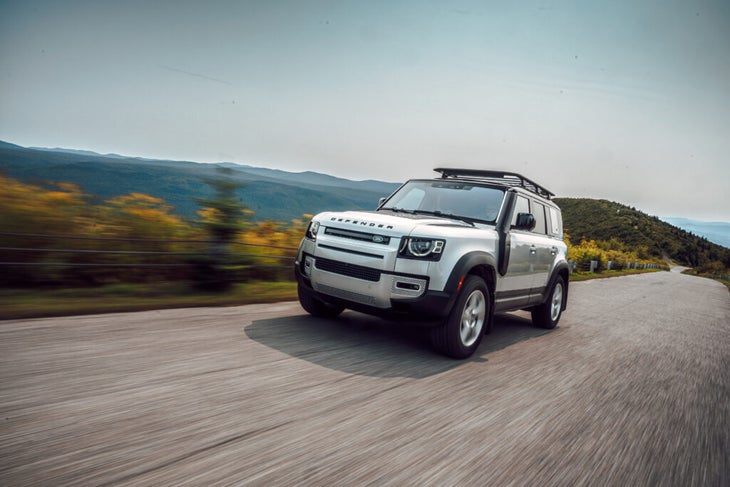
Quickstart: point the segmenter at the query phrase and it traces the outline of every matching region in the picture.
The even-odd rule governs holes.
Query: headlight
[[[315,240],[318,232],[319,231],[320,223],[316,221],[312,221],[309,225],[306,232],[306,237],[312,240]]]
[[[399,256],[407,258],[422,258],[432,260],[439,260],[441,256],[445,244],[444,240],[420,238],[404,238],[399,251]]]

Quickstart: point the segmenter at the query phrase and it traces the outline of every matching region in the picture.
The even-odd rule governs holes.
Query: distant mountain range
[[[661,220],[692,233],[706,238],[710,241],[730,249],[730,223],[726,222],[707,222],[677,217],[662,217]]]
[[[193,220],[199,208],[195,198],[212,196],[212,189],[202,181],[222,177],[220,169],[226,169],[225,177],[244,185],[237,194],[243,204],[254,211],[254,219],[285,221],[326,210],[373,209],[381,197],[391,194],[400,184],[372,180],[353,181],[313,172],[296,173],[229,163],[199,163],[187,161],[156,160],[121,156],[114,154],[103,155],[88,151],[61,149],[27,148],[0,141],[0,172],[15,179],[38,184],[61,181],[75,183],[95,198],[104,199],[123,194],[138,192],[161,198],[174,207],[174,212]]]

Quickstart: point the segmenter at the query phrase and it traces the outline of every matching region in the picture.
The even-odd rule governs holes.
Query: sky
[[[730,221],[730,0],[607,1],[280,1],[0,1],[0,140],[25,146],[72,148],[143,157],[206,162],[231,162],[298,172],[311,170],[351,179],[374,179],[397,182],[436,175],[431,169],[442,166],[506,170],[521,173],[561,196],[603,198],[633,206],[652,215],[685,217],[709,221]]]

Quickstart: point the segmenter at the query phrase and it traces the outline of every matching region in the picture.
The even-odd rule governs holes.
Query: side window
[[[532,208],[532,213],[535,219],[536,224],[532,232],[544,235],[547,234],[545,212],[545,208],[543,204],[537,203],[533,201],[531,204]]]
[[[551,235],[558,237],[562,237],[561,225],[560,216],[557,210],[553,208],[549,208],[550,217],[551,225]]]
[[[517,221],[517,215],[520,213],[529,213],[530,211],[529,202],[527,198],[518,195],[515,204],[511,222],[511,226],[515,225]]]

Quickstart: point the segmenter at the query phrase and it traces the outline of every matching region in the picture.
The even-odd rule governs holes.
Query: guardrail
[[[576,261],[570,259],[569,264],[571,273],[574,272],[591,272],[591,273],[604,271],[632,269],[654,269],[669,270],[669,266],[652,263],[643,263],[635,261],[600,261],[596,260],[576,262]]]
[[[267,245],[242,242],[231,242],[223,246],[218,241],[182,239],[150,239],[126,237],[89,237],[85,236],[0,232],[0,266],[4,277],[0,281],[34,282],[101,281],[113,279],[139,281],[153,278],[202,280],[219,279],[239,282],[254,279],[293,279],[292,271],[297,247]],[[669,270],[667,266],[651,263],[591,260],[578,262],[570,260],[570,272],[597,272],[628,269],[658,269]],[[229,250],[234,248],[249,250],[242,252]],[[181,247],[177,250],[169,250],[173,246]],[[65,242],[75,242],[73,247]],[[150,251],[150,245],[157,248]]]
[[[0,232],[0,269],[3,275],[0,281],[39,282],[78,280],[108,280],[115,277],[130,280],[148,280],[152,277],[199,280],[202,273],[223,273],[226,280],[243,281],[255,278],[293,279],[292,270],[297,249],[293,247],[239,242],[222,243],[212,240],[168,239],[153,239],[118,237],[89,237],[85,236]]]

